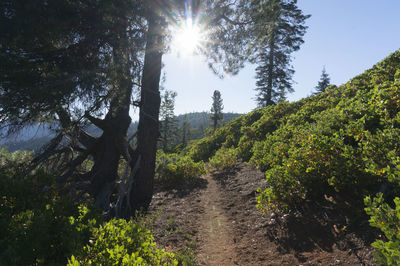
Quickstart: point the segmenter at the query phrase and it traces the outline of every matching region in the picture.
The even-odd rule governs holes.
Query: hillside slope
[[[197,161],[209,161],[209,169],[221,173],[213,178],[220,180],[219,195],[213,203],[214,214],[203,209],[202,213],[230,224],[226,232],[219,235],[231,247],[217,252],[215,261],[241,262],[245,264],[260,263],[267,259],[271,265],[286,264],[377,264],[372,257],[371,242],[377,238],[373,245],[378,251],[377,258],[380,263],[387,264],[398,263],[400,239],[400,125],[400,49],[370,69],[341,86],[331,86],[323,93],[291,103],[282,103],[252,112],[236,119],[219,129],[211,136],[202,139],[185,148],[183,154]],[[235,169],[239,160],[264,172],[266,181],[261,183],[253,178],[259,174],[241,174],[242,170]],[[204,235],[200,226],[200,232],[195,234],[202,244],[198,258],[204,258],[202,252],[209,243],[200,236]],[[266,214],[260,220],[247,218],[258,212]],[[215,190],[208,187],[215,183],[207,179],[205,194]],[[242,198],[242,191],[255,184],[254,188]],[[382,229],[386,236],[368,225]],[[244,249],[253,243],[254,250]],[[391,204],[394,197],[397,208]],[[390,205],[384,204],[380,195]],[[204,202],[202,197],[194,202]],[[232,253],[231,244],[236,252]]]
[[[216,165],[222,165],[230,159],[240,159],[253,165],[265,172],[268,188],[262,191],[258,199],[260,210],[273,209],[288,210],[307,200],[324,199],[332,197],[346,197],[361,204],[364,196],[374,194],[380,190],[386,192],[387,197],[399,195],[400,169],[400,51],[396,51],[384,60],[342,86],[329,86],[326,92],[291,103],[284,103],[257,110],[234,120],[224,127],[217,130],[215,134],[197,142],[184,151],[195,160],[209,160]]]

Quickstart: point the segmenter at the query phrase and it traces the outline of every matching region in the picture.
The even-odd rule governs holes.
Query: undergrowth
[[[24,152],[18,152],[10,154],[5,150],[0,150],[0,265],[64,265],[68,262],[71,265],[174,265],[178,263],[173,254],[160,247],[154,245],[152,234],[135,220],[128,221],[121,219],[104,222],[100,213],[89,208],[90,202],[84,204],[76,205],[66,196],[59,194],[55,188],[55,178],[39,169],[32,174],[23,178],[18,178],[14,176],[26,161],[31,159],[32,154]]]
[[[168,184],[181,184],[192,180],[206,173],[205,165],[202,161],[198,162],[194,162],[190,157],[186,156],[182,156],[178,154],[174,153],[166,154],[162,150],[158,150],[156,160],[156,180]]]

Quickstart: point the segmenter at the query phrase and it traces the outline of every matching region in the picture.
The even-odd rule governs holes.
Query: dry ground
[[[150,209],[151,229],[158,245],[174,250],[178,250],[184,247],[191,247],[194,251],[199,265],[377,265],[372,256],[373,250],[370,245],[378,233],[368,226],[368,222],[364,219],[348,224],[348,214],[338,211],[338,205],[329,202],[323,203],[307,203],[297,210],[286,214],[268,213],[262,216],[256,206],[256,188],[265,186],[264,174],[242,163],[238,163],[233,169],[216,173],[197,179],[192,183],[173,188],[158,186]]]

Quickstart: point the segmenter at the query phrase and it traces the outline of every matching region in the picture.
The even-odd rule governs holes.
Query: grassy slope
[[[333,86],[329,87],[326,92],[313,97],[309,97],[293,103],[284,103],[251,112],[234,120],[224,127],[217,130],[214,135],[200,140],[184,150],[195,160],[208,160],[217,153],[218,158],[235,155],[240,159],[247,161],[265,171],[269,188],[261,193],[259,199],[260,207],[267,207],[289,208],[308,199],[315,199],[331,195],[346,194],[362,201],[363,196],[374,193],[383,188],[389,197],[397,193],[400,180],[400,49],[372,68],[339,87]]]

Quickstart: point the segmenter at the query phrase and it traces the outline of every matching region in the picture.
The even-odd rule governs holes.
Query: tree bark
[[[119,163],[121,155],[129,161],[127,133],[129,127],[131,123],[131,119],[129,114],[132,90],[133,84],[130,72],[129,55],[129,41],[122,31],[120,37],[113,46],[114,50],[113,54],[115,63],[114,72],[115,70],[115,87],[111,93],[111,98],[109,110],[105,118],[98,123],[103,132],[93,153],[94,165],[90,172],[91,180],[91,192],[95,199],[95,206],[104,210],[110,210],[110,197],[115,187]]]
[[[269,58],[267,59],[269,60],[268,65],[268,81],[267,85],[266,102],[266,106],[273,105],[274,103],[272,100],[273,83],[274,75],[273,73],[274,69],[274,38],[274,34],[272,33],[270,44]]]
[[[137,140],[137,151],[141,158],[139,168],[133,183],[130,194],[130,203],[133,211],[142,210],[147,210],[152,198],[154,185],[155,164],[157,145],[157,140],[159,136],[159,111],[161,100],[159,86],[162,65],[163,45],[163,31],[164,26],[162,18],[155,12],[148,17],[148,31],[143,70],[142,78],[141,99],[141,106],[140,110]],[[133,159],[131,167],[132,169],[135,163]]]

